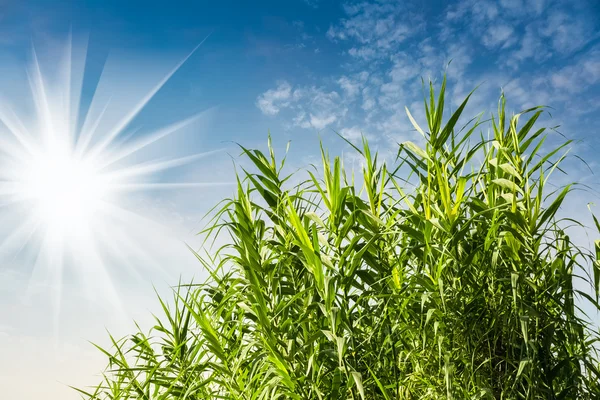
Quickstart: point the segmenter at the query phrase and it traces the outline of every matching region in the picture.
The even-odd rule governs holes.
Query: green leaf
[[[405,108],[406,112],[409,119],[411,123],[418,132],[424,137],[426,137],[425,133],[424,132],[417,123],[410,112],[406,106]]]
[[[351,371],[351,375],[353,378],[360,395],[363,400],[365,399],[365,394],[362,381],[362,376],[359,372],[355,371]]]
[[[513,182],[507,179],[501,178],[499,179],[493,179],[491,182],[500,187],[504,189],[510,190],[510,191],[514,193],[517,192],[521,194],[523,193],[522,189]]]

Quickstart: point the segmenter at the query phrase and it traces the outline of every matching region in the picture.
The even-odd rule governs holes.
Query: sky
[[[148,187],[123,196],[120,203],[126,212],[96,222],[90,240],[62,235],[62,241],[24,240],[16,234],[29,211],[2,203],[0,231],[0,387],[6,399],[79,399],[66,385],[94,384],[105,360],[87,341],[106,344],[106,328],[118,336],[133,330],[133,318],[150,327],[151,313],[158,310],[154,289],[164,296],[179,279],[202,279],[205,275],[183,242],[199,247],[197,233],[203,226],[202,215],[231,192],[239,150],[235,143],[264,149],[269,131],[279,152],[291,141],[290,166],[301,168],[317,160],[319,139],[336,154],[349,150],[335,132],[354,142],[364,134],[385,158],[394,154],[397,144],[417,137],[405,114],[406,105],[418,121],[423,121],[421,78],[438,82],[446,71],[450,106],[455,107],[477,86],[466,115],[494,112],[501,90],[505,92],[509,109],[516,112],[536,104],[552,107],[542,121],[574,141],[571,152],[587,161],[586,165],[573,156],[568,162],[569,177],[557,177],[556,184],[577,180],[591,189],[575,192],[561,212],[591,223],[586,204],[597,200],[600,109],[600,3],[593,1],[534,0],[470,1],[335,1],[331,0],[241,1],[126,1],[0,0],[0,114],[15,109],[25,122],[37,121],[25,71],[32,71],[32,45],[52,93],[62,93],[65,48],[72,50],[71,74],[81,78],[80,112],[87,109],[92,117],[102,116],[93,144],[97,144],[154,88],[156,93],[127,122],[109,147],[108,156],[193,116],[193,120],[124,159],[126,163],[169,162],[169,168],[156,167],[139,179]],[[4,125],[0,142],[0,167],[14,146]],[[56,96],[49,101],[56,125],[63,115]],[[54,260],[56,246],[64,247],[63,262]],[[589,246],[587,235],[577,231],[576,240]],[[552,131],[550,141],[561,141],[561,135]],[[172,75],[159,89],[156,85],[172,71]],[[43,243],[50,243],[41,258]]]

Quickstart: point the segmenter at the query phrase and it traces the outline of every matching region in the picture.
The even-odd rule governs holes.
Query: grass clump
[[[348,176],[341,161],[322,150],[322,172],[293,187],[270,146],[269,153],[242,149],[256,169],[239,176],[236,196],[221,203],[205,234],[212,237],[224,229],[232,240],[212,257],[197,255],[212,277],[204,284],[178,287],[172,308],[161,300],[165,312],[148,335],[140,331],[113,343],[115,348],[104,351],[109,361],[104,381],[92,391],[79,390],[88,399],[453,399],[600,399],[600,365],[595,346],[599,336],[578,308],[583,300],[598,309],[600,267],[597,256],[573,244],[555,216],[573,186],[548,192],[548,178],[564,158],[561,152],[569,142],[544,153],[545,130],[533,127],[544,110],[538,106],[507,118],[502,95],[497,114],[488,121],[473,119],[463,127],[458,124],[469,97],[449,116],[444,116],[445,79],[436,98],[432,85],[424,106],[428,126],[422,128],[407,114],[424,139],[424,146],[410,142],[400,143],[395,164],[384,164],[365,142],[355,149],[363,159],[360,185]],[[488,140],[478,134],[485,122],[494,135]],[[592,291],[579,290],[578,279],[591,285]]]

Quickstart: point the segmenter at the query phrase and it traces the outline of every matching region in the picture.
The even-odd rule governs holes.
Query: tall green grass
[[[279,160],[269,144],[269,153],[242,148],[254,169],[239,176],[236,196],[221,203],[204,233],[210,239],[225,231],[230,237],[229,244],[217,250],[214,258],[198,255],[198,259],[211,276],[203,285],[180,285],[170,306],[161,300],[164,312],[148,335],[141,330],[113,343],[113,349],[103,350],[109,362],[103,380],[94,390],[77,389],[88,399],[596,399],[600,398],[600,364],[595,345],[600,337],[578,307],[585,301],[598,310],[600,241],[595,255],[573,244],[557,219],[557,213],[573,186],[547,191],[550,174],[559,169],[567,143],[546,152],[545,130],[533,127],[544,110],[538,107],[507,117],[504,97],[500,98],[498,112],[490,120],[472,119],[465,125],[458,125],[469,97],[450,115],[445,115],[445,79],[436,97],[432,84],[424,104],[427,126],[420,127],[407,113],[416,130],[424,136],[424,145],[408,142],[400,144],[395,163],[383,163],[365,141],[354,149],[363,159],[361,182],[354,182],[339,157],[332,160],[322,148],[322,173],[309,172],[309,179],[296,186],[289,184],[294,176],[282,174],[285,159]],[[575,279],[589,283],[590,291],[578,291]],[[494,135],[487,140],[481,133],[486,126]],[[407,182],[417,182],[409,191]]]

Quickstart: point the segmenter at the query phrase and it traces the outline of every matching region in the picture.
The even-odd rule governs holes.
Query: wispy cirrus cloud
[[[569,93],[580,93],[587,90],[591,86],[595,85],[600,82],[600,47],[593,49],[580,59],[574,63],[568,65],[550,74],[550,81],[553,88],[558,91],[566,91]]]
[[[412,7],[402,6],[394,2],[383,1],[375,3],[364,2],[355,4],[345,4],[344,9],[347,17],[329,27],[327,35],[331,40],[351,43],[351,47],[347,51],[349,55],[366,61],[384,58],[392,51],[396,50],[398,46],[419,32],[423,26],[422,18],[412,11]]]
[[[598,105],[588,97],[574,98],[570,94],[592,92],[598,83],[597,50],[591,45],[599,26],[590,3],[581,2],[576,5],[566,1],[550,0],[523,1],[519,0],[485,1],[467,0],[433,11],[414,2],[377,1],[349,2],[343,6],[344,17],[330,24],[325,36],[339,47],[340,74],[322,78],[318,91],[304,91],[302,96],[294,96],[290,91],[289,98],[281,101],[287,110],[299,110],[291,120],[297,128],[334,127],[353,137],[357,127],[383,143],[392,137],[411,136],[412,129],[406,118],[404,106],[413,107],[417,116],[421,94],[420,77],[438,79],[445,70],[449,75],[449,93],[454,104],[476,86],[482,84],[473,96],[471,109],[493,110],[501,90],[505,89],[514,107],[541,103],[557,106],[570,106],[563,116],[566,120],[572,109],[590,114]],[[316,108],[320,114],[311,124],[311,105],[322,104]],[[268,90],[259,97],[272,93]]]
[[[286,115],[292,120],[292,125],[300,128],[321,130],[336,123],[343,118],[347,111],[344,102],[345,97],[335,90],[327,90],[313,86],[299,86],[294,88],[286,81],[281,81],[275,89],[269,89],[258,97],[256,104],[263,114],[273,116],[284,110],[288,111]],[[352,91],[357,90],[350,81],[343,80],[346,90]]]
[[[550,0],[525,1],[517,0],[504,0],[499,2],[467,0],[448,7],[441,22],[441,36],[444,41],[453,41],[457,36],[475,44],[482,44],[486,47],[492,49],[499,47],[514,50],[514,57],[507,57],[506,64],[516,66],[524,60],[533,58],[536,62],[542,61],[551,56],[565,56],[581,49],[588,43],[598,37],[594,13],[591,3]]]
[[[566,8],[562,9],[553,9],[549,11],[546,20],[539,27],[539,34],[551,43],[552,49],[557,52],[564,55],[568,55],[580,49],[591,40],[598,37],[598,32],[594,28],[595,23],[591,19],[582,17],[581,13],[586,11],[579,12]]]
[[[516,42],[516,38],[514,34],[514,28],[507,24],[497,25],[491,26],[483,36],[482,41],[485,46],[489,48],[494,48],[500,46],[504,48],[512,45]]]

